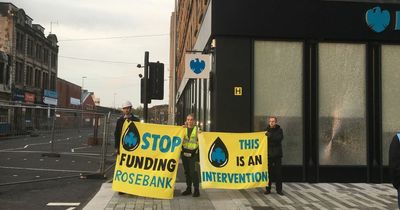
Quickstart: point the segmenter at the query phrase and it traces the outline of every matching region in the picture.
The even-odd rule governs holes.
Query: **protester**
[[[398,132],[392,139],[389,149],[389,166],[392,179],[392,183],[394,187],[397,191],[398,197],[398,206],[400,210],[400,188],[399,190],[400,184],[400,132]]]
[[[283,155],[282,148],[283,132],[281,128],[277,123],[277,117],[272,116],[268,118],[268,124],[265,135],[267,135],[268,139],[268,164],[269,180],[269,184],[266,188],[265,194],[270,194],[271,190],[272,180],[274,180],[276,184],[276,190],[279,195],[283,195],[282,184],[282,174],[281,163]]]
[[[188,195],[192,194],[192,185],[193,183],[194,190],[193,197],[200,197],[199,186],[199,180],[198,171],[196,170],[196,166],[198,158],[198,137],[197,135],[199,131],[198,127],[194,125],[194,116],[191,114],[189,114],[186,119],[185,125],[182,127],[186,128],[182,146],[182,153],[181,155],[185,173],[187,188],[181,195]]]
[[[127,101],[123,103],[122,108],[123,115],[119,117],[116,123],[115,132],[114,130],[115,144],[115,150],[117,155],[121,154],[120,153],[119,148],[120,150],[120,145],[122,129],[123,125],[126,119],[127,120],[139,122],[140,120],[134,116],[133,115],[131,112],[132,110],[132,105],[130,101]],[[125,193],[119,192],[119,194],[123,194]]]

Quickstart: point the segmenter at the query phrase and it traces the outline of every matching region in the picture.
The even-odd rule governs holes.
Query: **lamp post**
[[[117,94],[118,93],[114,93],[114,109],[116,109],[115,102],[115,98]]]
[[[82,127],[83,119],[83,101],[84,103],[83,99],[83,95],[84,89],[83,91],[84,85],[84,79],[88,78],[85,76],[83,76],[82,79],[81,94],[80,100],[81,110],[81,117],[80,124],[80,128]]]
[[[144,66],[141,66],[141,64],[138,64],[137,67],[140,68],[144,68],[143,82],[144,90],[141,90],[143,94],[144,98],[143,114],[143,121],[146,122],[147,122],[148,114],[148,101],[149,95],[147,89],[148,91],[148,78],[149,60],[149,52],[147,51],[145,51],[144,62]],[[139,75],[140,79],[142,76],[140,73]]]

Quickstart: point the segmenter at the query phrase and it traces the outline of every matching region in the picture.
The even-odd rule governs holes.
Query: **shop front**
[[[267,124],[267,116],[278,116],[278,122],[284,130],[284,176],[287,181],[332,182],[381,182],[388,181],[388,148],[392,137],[400,128],[400,113],[396,109],[400,103],[400,89],[397,84],[400,78],[400,58],[400,4],[376,4],[367,2],[290,0],[251,2],[235,0],[231,1],[211,1],[194,50],[211,54],[213,58],[213,69],[209,79],[202,81],[191,80],[182,88],[177,101],[178,113],[196,112],[206,117],[200,123],[209,125],[209,130],[215,131],[243,132],[264,130]],[[238,87],[242,94],[235,94]],[[198,43],[202,40],[207,40],[203,45]],[[206,24],[208,14],[210,18]]]

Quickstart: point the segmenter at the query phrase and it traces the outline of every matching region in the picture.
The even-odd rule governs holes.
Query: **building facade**
[[[58,99],[58,107],[62,108],[75,109],[80,109],[80,108],[81,86],[75,84],[60,78],[57,78],[57,92],[59,96]]]
[[[397,97],[400,93],[397,83],[400,73],[398,69],[400,52],[400,4],[396,1],[382,1],[378,4],[370,1],[335,1],[301,0],[261,1],[215,0],[213,1],[178,1],[176,10],[177,20],[176,34],[177,38],[176,51],[176,119],[182,123],[186,114],[194,112],[203,129],[212,131],[243,132],[264,130],[267,124],[267,117],[273,115],[278,117],[278,122],[284,129],[284,176],[286,180],[316,182],[381,182],[389,180],[388,165],[388,149],[392,137],[400,128],[400,113],[395,109],[400,102]],[[212,56],[212,71],[209,79],[184,81],[184,55],[188,52],[198,52]],[[241,94],[236,94],[237,87],[241,90]]]
[[[4,102],[10,102],[22,104],[56,105],[57,98],[48,98],[51,102],[46,99],[46,92],[56,97],[56,83],[58,64],[58,41],[56,35],[50,34],[46,37],[44,33],[44,29],[41,25],[32,23],[33,19],[26,14],[24,10],[10,3],[0,3],[0,100]],[[0,118],[1,122],[10,123],[14,130],[24,130],[28,123],[39,123],[38,119],[47,115],[47,110],[16,108],[11,109],[0,109]]]
[[[168,105],[156,105],[148,109],[148,118],[149,123],[160,124],[168,124]]]

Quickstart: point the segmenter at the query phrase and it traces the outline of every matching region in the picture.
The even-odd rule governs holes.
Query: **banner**
[[[265,132],[245,133],[228,133],[206,132],[199,133],[200,167],[201,165],[201,182],[202,188],[237,189],[243,189],[261,187],[267,186],[269,181],[268,177],[267,140]]]
[[[166,199],[172,199],[176,180],[176,177],[184,132],[183,128],[179,126],[173,126],[139,123],[126,120],[123,126],[121,136],[120,153],[117,157],[116,164],[112,186],[112,190],[147,197]]]

